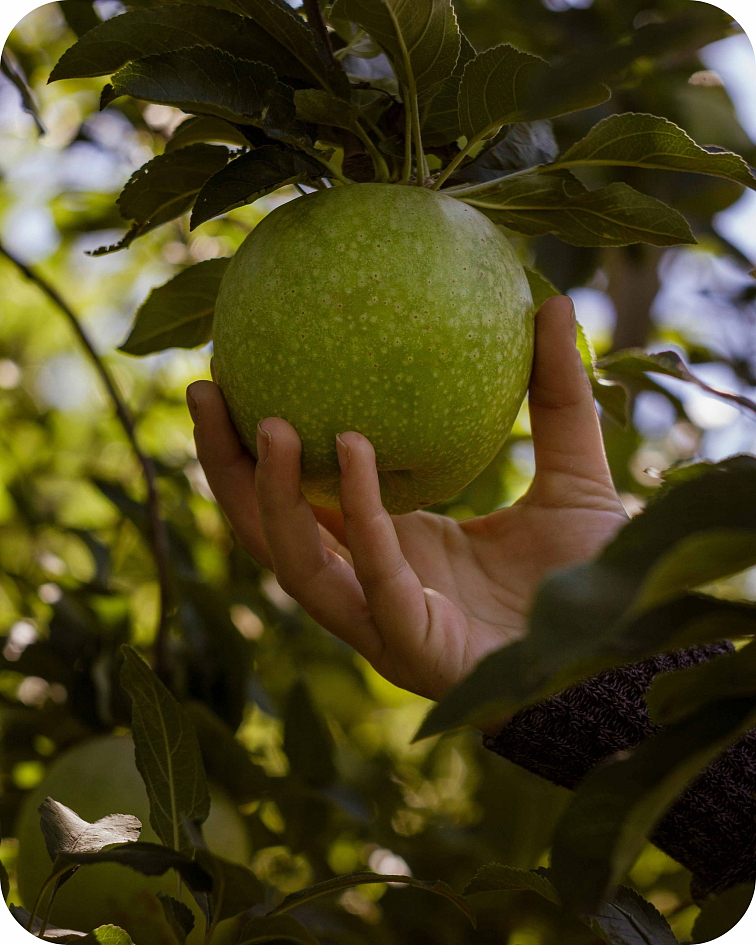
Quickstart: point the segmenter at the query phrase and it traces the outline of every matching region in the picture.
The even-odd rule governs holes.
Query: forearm
[[[548,699],[520,711],[497,732],[495,721],[482,727],[485,747],[555,783],[573,790],[591,769],[618,751],[634,748],[639,742],[659,729],[651,721],[643,697],[656,674],[694,665],[732,650],[731,643],[719,643],[665,654],[599,674]],[[721,889],[756,877],[756,732],[750,732],[704,771],[670,809],[650,837],[655,844],[695,873],[697,890]]]

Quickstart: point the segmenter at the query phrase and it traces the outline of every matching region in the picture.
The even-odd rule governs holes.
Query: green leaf
[[[562,294],[550,281],[539,272],[533,269],[527,267],[523,267],[528,281],[535,309],[537,310],[550,298]]]
[[[439,147],[455,141],[463,135],[459,114],[459,91],[465,66],[476,56],[476,51],[464,34],[460,34],[461,43],[459,56],[453,73],[433,88],[430,95],[425,97],[421,111],[421,123],[423,142],[427,147]]]
[[[100,945],[133,945],[132,940],[126,931],[114,925],[105,925],[97,928],[91,934],[92,940]]]
[[[389,100],[382,92],[375,90],[354,90],[349,101],[345,101],[323,91],[306,89],[295,91],[294,95],[297,117],[306,122],[333,126],[353,131],[364,115],[376,121]]]
[[[678,354],[672,350],[649,354],[641,349],[625,349],[603,358],[597,366],[608,375],[622,379],[633,380],[648,372],[662,374],[692,383],[708,393],[743,407],[756,413],[756,403],[747,397],[718,390],[707,385],[692,373]]]
[[[316,884],[290,894],[268,914],[272,916],[292,909],[329,893],[368,884],[397,882],[420,889],[445,897],[457,906],[475,927],[475,918],[468,903],[443,881],[426,882],[405,875],[363,872],[339,876]]]
[[[211,341],[215,304],[219,288],[230,259],[223,257],[203,261],[184,270],[168,282],[154,290],[138,310],[128,337],[118,349],[128,354],[142,356],[171,347],[193,348]]]
[[[243,154],[207,181],[198,195],[192,215],[190,228],[193,229],[214,217],[245,205],[288,184],[313,182],[327,173],[322,164],[305,154],[283,149],[275,146],[266,146]]]
[[[166,920],[172,931],[179,945],[185,945],[187,937],[193,929],[195,924],[194,914],[186,904],[162,892],[158,892],[157,897],[160,901]]]
[[[421,96],[453,73],[460,54],[460,36],[451,0],[337,0],[333,9],[334,16],[356,23],[365,29],[384,49],[391,60],[398,78],[409,89],[415,89]]]
[[[122,684],[132,700],[132,729],[137,767],[145,783],[150,801],[150,821],[156,833],[166,845],[178,851],[189,852],[192,848],[182,826],[184,819],[202,824],[209,814],[210,798],[198,743],[192,722],[172,695],[131,647],[125,645],[121,648],[124,658],[121,674]]]
[[[118,206],[122,217],[132,223],[128,232],[117,244],[95,250],[92,255],[104,255],[127,247],[138,237],[165,223],[177,218],[190,209],[205,182],[228,163],[230,152],[226,147],[206,144],[194,144],[187,147],[155,157],[133,174],[118,199]]]
[[[101,20],[93,6],[93,0],[59,0],[59,6],[66,22],[76,35],[80,37],[99,24]]]
[[[646,696],[652,719],[659,724],[673,724],[704,708],[708,703],[729,698],[756,697],[756,647],[752,643],[737,651],[684,670],[663,674],[656,677]]]
[[[635,861],[650,833],[670,806],[692,780],[728,746],[756,723],[756,702],[752,699],[729,699],[707,704],[704,709],[642,742],[629,759],[607,763],[588,773],[558,824],[553,837],[550,877],[566,906],[581,912],[594,912],[602,899],[607,898]]]
[[[729,636],[725,628],[731,616],[735,625],[734,636],[741,635],[752,609],[698,595],[684,595],[643,615],[634,614],[633,606],[645,579],[662,558],[689,536],[719,528],[756,529],[756,510],[752,498],[756,491],[756,458],[741,455],[719,464],[697,464],[690,479],[679,476],[677,482],[653,500],[641,514],[630,520],[594,561],[556,571],[539,586],[530,614],[528,635],[484,658],[467,678],[450,691],[428,715],[415,738],[421,738],[470,722],[513,714],[519,709],[603,669],[660,652],[684,637],[686,626],[709,621],[716,640]]]
[[[326,787],[335,780],[337,773],[333,758],[334,748],[333,738],[326,723],[311,699],[308,688],[303,680],[299,680],[292,688],[287,701],[284,720],[284,734],[283,749],[289,761],[292,774],[310,787],[319,788]]]
[[[552,883],[539,871],[521,869],[496,863],[492,863],[480,868],[466,886],[463,892],[464,896],[497,890],[530,890],[557,905],[561,904]]]
[[[733,929],[745,914],[753,898],[754,890],[754,882],[739,884],[717,895],[708,896],[700,905],[701,911],[694,924],[692,931],[692,939],[694,943],[707,943],[718,939]]]
[[[184,707],[195,727],[205,767],[211,780],[223,786],[237,804],[246,804],[259,800],[270,792],[270,783],[264,769],[252,761],[247,750],[223,721],[202,702],[194,700]]]
[[[260,125],[270,136],[279,137],[276,130],[287,100],[293,113],[292,90],[278,81],[275,73],[268,65],[239,59],[214,47],[194,46],[185,49],[144,58],[126,65],[112,77],[112,90],[105,99],[110,100],[123,95],[176,107],[190,113],[219,117],[235,123]]]
[[[49,81],[112,74],[130,62],[151,56],[195,46],[215,47],[241,59],[262,63],[272,68],[277,75],[306,80],[311,78],[309,71],[281,44],[248,18],[207,6],[193,6],[189,4],[176,4],[153,9],[128,12],[99,24],[65,52],[51,73]]]
[[[598,374],[596,368],[596,359],[593,347],[581,326],[577,322],[577,336],[576,341],[579,352],[590,381],[595,400],[599,403],[605,413],[609,416],[621,427],[625,428],[629,421],[629,395],[627,390],[623,385],[603,380]]]
[[[683,171],[725,178],[756,190],[756,178],[743,158],[730,152],[713,153],[697,145],[684,130],[665,118],[647,114],[627,112],[610,116],[594,126],[588,134],[560,157],[556,163],[557,167],[608,165],[622,165]]]
[[[462,131],[470,140],[491,137],[501,126],[518,122],[549,118],[598,105],[610,98],[610,90],[600,83],[595,83],[573,95],[566,93],[554,105],[541,107],[527,107],[528,96],[535,84],[550,73],[550,66],[540,57],[522,51],[509,44],[502,44],[479,53],[465,68],[459,92],[459,112]]]
[[[265,901],[266,891],[265,886],[250,869],[245,866],[228,861],[204,849],[196,849],[195,860],[213,879],[210,901],[213,921],[218,921],[235,916]]]
[[[637,891],[625,886],[620,886],[612,899],[603,900],[592,914],[580,916],[583,922],[605,942],[611,945],[677,945],[677,940],[667,921],[649,901],[645,900]]]
[[[238,941],[240,945],[255,945],[267,942],[292,942],[298,945],[318,945],[318,940],[302,922],[292,916],[286,915],[255,916],[244,926]]]
[[[579,246],[623,246],[641,242],[662,246],[697,243],[683,215],[657,199],[640,193],[625,183],[615,183],[593,191],[588,190],[568,172],[558,171],[553,174],[528,175],[502,179],[488,193],[471,195],[456,193],[451,195],[481,210],[494,222],[524,235],[533,236],[552,233],[569,244]]]
[[[190,117],[181,123],[166,144],[165,149],[166,153],[201,142],[221,142],[239,147],[248,147],[249,143],[244,134],[230,123],[222,119],[211,117]]]

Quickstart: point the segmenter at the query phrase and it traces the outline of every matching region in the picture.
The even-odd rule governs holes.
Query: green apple
[[[52,866],[41,832],[38,807],[48,795],[91,822],[113,813],[133,813],[142,823],[141,840],[160,843],[149,822],[149,799],[134,760],[134,746],[130,736],[96,736],[77,745],[54,761],[40,784],[24,799],[18,817],[16,834],[18,838],[17,883],[23,905],[29,910]],[[52,924],[84,932],[105,924],[115,924],[127,930],[135,941],[159,945],[175,945],[175,940],[167,924],[156,893],[162,892],[174,897],[178,895],[177,879],[173,870],[161,877],[149,877],[118,864],[100,864],[80,868],[58,892],[51,915]],[[236,807],[220,788],[211,786],[211,812],[202,830],[210,850],[232,861],[248,863],[252,854],[244,822]],[[195,927],[189,943],[202,943],[204,935],[204,919],[189,893],[184,889],[181,898],[195,913]]]
[[[354,429],[368,437],[375,447],[383,500],[390,513],[403,513],[441,501],[455,494],[487,466],[507,437],[525,394],[532,363],[534,324],[533,302],[525,272],[507,238],[486,216],[452,197],[418,187],[368,183],[338,186],[298,198],[276,208],[250,233],[230,263],[219,290],[214,321],[214,370],[240,436],[254,455],[256,423],[268,416],[283,417],[297,429],[302,441],[302,491],[313,504],[338,508],[339,473],[335,445],[336,434]]]

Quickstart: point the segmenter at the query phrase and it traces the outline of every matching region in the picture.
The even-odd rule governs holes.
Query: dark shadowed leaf
[[[460,53],[453,73],[432,89],[430,95],[425,98],[421,111],[421,123],[423,142],[429,147],[439,147],[455,141],[463,135],[460,124],[459,109],[459,90],[465,66],[476,56],[476,51],[464,34],[460,34]]]
[[[509,173],[553,162],[558,153],[558,148],[549,119],[530,122],[522,122],[506,128],[474,160],[454,172],[453,180],[474,183],[479,183],[498,179]]]
[[[228,163],[230,152],[226,147],[199,143],[155,157],[133,174],[118,199],[118,205],[121,216],[132,224],[127,234],[115,245],[98,249],[91,254],[99,256],[128,247],[136,238],[163,224],[180,216],[191,208],[197,195],[206,181]]]
[[[203,261],[184,270],[164,285],[154,289],[136,313],[135,320],[128,337],[118,349],[128,354],[141,356],[172,347],[192,348],[207,343],[211,339],[215,304],[219,287],[230,258],[223,257]]]
[[[94,823],[88,823],[67,807],[48,796],[39,808],[41,827],[48,853],[53,861],[59,856],[74,853],[97,852],[107,845],[131,842],[138,840],[143,825],[135,815],[114,813],[103,818]]]
[[[337,0],[333,10],[334,15],[360,25],[383,47],[389,56],[399,79],[410,89],[415,89],[421,95],[452,74],[460,53],[460,36],[451,0]]]
[[[551,882],[540,871],[520,869],[496,863],[492,863],[480,868],[466,886],[462,894],[466,897],[477,893],[488,892],[496,890],[530,890],[558,905],[559,899]]]
[[[155,831],[164,843],[175,850],[189,852],[192,848],[181,826],[183,819],[203,823],[209,814],[210,800],[199,747],[192,722],[169,691],[131,647],[122,646],[124,661],[121,673],[122,684],[132,699],[132,729],[137,767],[145,783],[150,801],[150,821]]]
[[[601,939],[610,945],[676,945],[677,940],[667,921],[654,906],[633,889],[625,886],[620,886],[613,897],[600,903],[595,912],[590,915],[584,915],[580,917]]]
[[[656,677],[646,696],[652,719],[659,724],[669,724],[678,722],[701,709],[708,703],[716,700],[756,696],[756,647],[752,643],[737,651],[726,655],[718,659],[692,667]]]
[[[533,86],[551,72],[549,65],[539,57],[522,51],[509,44],[502,44],[479,53],[465,68],[459,92],[459,112],[462,131],[472,141],[492,136],[502,125],[548,118],[597,105],[607,100],[611,93],[602,83],[594,83],[572,95],[569,90],[564,91],[557,104],[529,108],[526,103]]]
[[[390,100],[379,90],[354,90],[348,102],[321,90],[304,89],[295,91],[294,98],[298,118],[305,122],[332,126],[352,130],[358,125],[362,117],[367,117],[375,121]]]
[[[717,464],[696,464],[686,476],[683,469],[677,472],[675,484],[663,491],[641,514],[632,519],[594,561],[556,571],[540,585],[531,611],[528,636],[484,658],[473,672],[431,710],[416,737],[424,737],[462,724],[511,713],[603,669],[660,652],[674,645],[684,645],[688,626],[694,642],[700,642],[708,625],[709,640],[741,635],[751,612],[750,607],[682,593],[675,600],[643,614],[633,613],[633,606],[647,576],[662,559],[671,555],[693,535],[715,529],[728,528],[756,530],[756,509],[751,497],[756,493],[756,458],[741,455]]]
[[[453,195],[484,212],[492,221],[524,235],[534,236],[552,233],[569,244],[579,246],[623,246],[641,242],[661,246],[697,243],[689,226],[681,214],[657,199],[643,194],[624,183],[615,183],[590,192],[569,172],[559,171],[552,174],[536,174],[502,179],[486,193],[467,194],[458,192]]]
[[[318,945],[318,940],[302,922],[292,916],[285,915],[254,917],[245,925],[239,938],[239,945],[255,945],[267,942],[292,942],[298,945]]]
[[[0,860],[0,890],[2,894],[3,901],[7,901],[10,889],[10,880],[4,863]]]
[[[739,884],[718,895],[708,896],[700,905],[701,911],[694,924],[692,932],[692,942],[697,943],[706,943],[717,940],[735,927],[744,915],[753,899],[754,882]]]
[[[306,683],[300,679],[293,687],[288,698],[284,719],[284,738],[283,747],[293,773],[310,787],[325,787],[333,782],[336,777],[336,770],[333,758],[334,747],[333,738],[325,721],[312,701]]]
[[[728,746],[756,723],[756,699],[750,698],[712,702],[680,723],[670,726],[642,743],[628,759],[606,763],[588,774],[558,824],[554,834],[549,875],[565,904],[581,912],[594,912],[602,900],[612,895],[617,884],[632,866],[650,833],[669,807],[691,781]]]
[[[184,903],[162,892],[158,892],[157,896],[160,901],[165,917],[179,945],[185,945],[186,939],[193,929],[195,922],[194,915],[189,907]]]
[[[0,71],[16,88],[20,95],[22,107],[33,119],[40,134],[45,134],[46,130],[40,116],[36,100],[29,86],[20,64],[12,55],[10,49],[5,48],[0,57]]]
[[[163,845],[139,841],[115,847],[95,853],[85,853],[71,854],[65,859],[82,866],[101,863],[117,863],[149,876],[157,876],[165,874],[169,869],[174,869],[191,890],[199,892],[209,892],[212,887],[212,877],[200,864],[179,851]]]
[[[747,397],[718,390],[707,385],[692,373],[678,354],[672,350],[649,354],[640,349],[626,349],[604,357],[598,364],[600,369],[609,375],[622,379],[634,380],[646,373],[657,373],[673,377],[695,384],[708,393],[734,403],[756,413],[756,403]]]
[[[195,700],[185,705],[185,710],[194,723],[205,767],[211,780],[221,784],[237,804],[248,804],[268,794],[270,789],[269,780],[264,769],[252,761],[246,748],[235,738],[231,729],[202,702]]]
[[[66,22],[78,37],[82,36],[88,31],[102,22],[93,5],[93,0],[59,0],[59,6]]]
[[[290,52],[250,19],[213,7],[176,4],[152,9],[129,12],[101,23],[65,52],[53,70],[49,81],[90,76],[110,75],[134,60],[198,45],[217,47],[238,58],[261,63],[271,67],[277,75],[302,79],[312,78],[309,72]]]
[[[88,938],[88,933],[79,931],[63,929],[48,924],[44,937],[39,940],[62,943],[75,942],[80,943]],[[31,917],[31,913],[21,906],[10,904],[8,908],[11,914],[24,929],[28,929]],[[35,936],[39,936],[43,920],[39,917],[35,917],[30,930]]]
[[[295,152],[271,145],[250,151],[242,155],[208,180],[198,195],[191,218],[191,230],[214,217],[250,203],[259,198],[286,185],[296,183],[308,183],[324,175],[325,169],[318,161],[306,154]]]
[[[562,155],[556,163],[560,167],[603,165],[623,165],[684,171],[726,178],[756,190],[756,179],[741,156],[728,152],[712,153],[698,146],[683,129],[667,119],[649,114],[621,113],[607,118],[595,125],[588,134]]]
[[[402,875],[361,872],[336,877],[290,894],[271,911],[270,915],[282,913],[327,894],[366,884],[397,882],[440,895],[448,899],[460,909],[475,928],[475,918],[466,900],[442,881],[429,882]]]
[[[256,124],[267,127],[269,110],[281,111],[281,103],[291,96],[291,89],[279,82],[273,69],[264,64],[240,59],[213,47],[193,46],[183,50],[148,57],[128,64],[113,76],[112,92],[107,94],[110,100],[122,95],[130,95],[138,99],[174,106],[187,112],[218,117],[242,124]]]
[[[209,901],[214,922],[235,916],[265,901],[266,888],[253,872],[245,866],[227,861],[205,849],[196,849],[195,860],[214,879]]]
[[[211,117],[190,117],[180,124],[165,146],[165,153],[202,142],[220,142],[233,145],[237,147],[249,147],[249,142],[243,133],[228,122],[222,119]],[[264,134],[260,132],[261,136],[265,139]]]

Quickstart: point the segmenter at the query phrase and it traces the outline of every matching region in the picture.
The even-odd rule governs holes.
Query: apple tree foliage
[[[12,383],[6,417],[13,447],[2,455],[2,620],[7,632],[0,671],[5,789],[0,816],[5,837],[31,772],[88,735],[130,727],[160,844],[144,843],[126,810],[90,825],[52,799],[40,812],[52,870],[38,902],[12,906],[17,919],[45,940],[130,943],[122,928],[55,930],[45,918],[51,897],[65,896],[72,873],[106,860],[153,876],[175,870],[183,898],[162,897],[162,914],[176,942],[354,942],[483,941],[538,927],[544,944],[704,942],[730,928],[745,909],[751,890],[742,887],[694,904],[683,869],[656,856],[645,838],[691,778],[756,722],[752,643],[756,613],[736,575],[756,565],[756,458],[742,455],[717,463],[669,464],[662,479],[637,468],[645,446],[631,409],[641,393],[666,399],[681,429],[692,429],[681,391],[687,384],[749,415],[752,400],[703,381],[689,365],[720,360],[752,387],[755,364],[748,352],[713,353],[696,340],[668,331],[647,353],[650,321],[628,349],[594,351],[585,331],[577,339],[602,411],[612,470],[622,491],[647,505],[593,561],[550,576],[537,594],[527,638],[490,656],[436,706],[392,692],[346,648],[323,634],[234,543],[189,459],[176,460],[165,431],[178,428],[178,395],[153,380],[130,381],[123,353],[103,357],[130,394],[144,464],[127,449],[107,452],[125,433],[109,421],[63,420]],[[48,11],[60,24],[53,52],[11,39],[2,72],[44,130],[46,95],[99,93],[104,114],[119,114],[152,154],[130,177],[113,208],[109,194],[96,193],[73,211],[59,200],[55,219],[67,247],[85,232],[111,241],[88,242],[93,256],[132,255],[133,281],[167,245],[196,246],[202,233],[231,252],[265,198],[366,181],[435,188],[485,212],[515,242],[538,302],[557,292],[634,272],[651,282],[666,248],[702,244],[745,266],[741,253],[716,231],[711,218],[755,185],[755,153],[722,87],[689,85],[698,49],[737,30],[722,10],[681,0],[598,0],[591,9],[562,11],[528,0],[489,4],[425,0],[340,0],[292,8],[283,0],[136,0],[105,22],[89,0],[65,0]],[[595,770],[572,795],[491,756],[463,726],[490,713],[510,713],[601,670],[672,648],[727,638],[740,642],[732,656],[658,679],[647,697],[653,718],[665,727],[628,756]],[[121,352],[138,357],[211,341],[213,305],[229,252],[188,254],[141,304]],[[208,804],[206,774],[224,786],[243,812],[256,854],[248,868],[227,862],[203,848],[202,827]],[[529,439],[521,424],[495,463],[441,511],[459,515],[487,512],[522,490],[518,451]],[[38,350],[19,320],[0,352],[0,368]],[[49,266],[75,310],[79,289],[63,257]],[[725,302],[739,317],[753,318],[754,293],[749,286]],[[163,133],[146,120],[155,104],[182,118]],[[31,319],[40,298],[12,295],[10,304]],[[4,894],[14,903],[11,871],[0,870]],[[196,901],[206,923],[197,929],[186,898]],[[158,582],[150,552],[169,566]],[[84,121],[66,146],[90,135]],[[117,274],[101,293],[127,286]],[[152,494],[138,483],[150,468]]]

